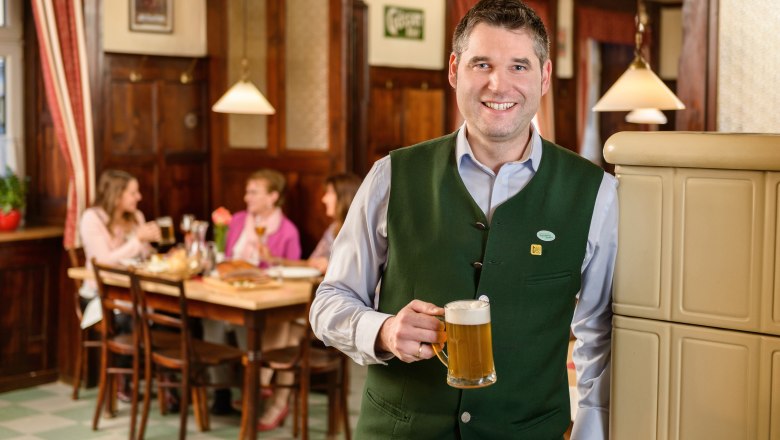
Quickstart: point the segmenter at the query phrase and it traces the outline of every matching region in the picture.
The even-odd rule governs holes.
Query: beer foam
[[[477,325],[490,323],[490,308],[487,302],[479,300],[462,300],[448,303],[445,308],[445,321],[453,324],[466,325]]]

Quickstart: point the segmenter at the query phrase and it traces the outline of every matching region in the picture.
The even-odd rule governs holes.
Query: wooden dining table
[[[226,288],[196,278],[185,281],[185,291],[188,302],[188,314],[193,317],[221,320],[247,328],[247,362],[243,388],[247,393],[242,410],[241,435],[245,439],[256,439],[258,410],[261,406],[258,379],[262,356],[261,337],[265,326],[292,320],[304,315],[315,279],[287,280],[264,287],[250,290],[241,290]],[[152,285],[145,289],[148,306],[162,311],[179,312],[177,293],[161,285]],[[126,279],[118,279],[106,278],[106,284],[110,286],[109,297],[130,300],[129,281]],[[68,274],[70,278],[83,280],[94,279],[94,273],[84,267],[68,268]]]

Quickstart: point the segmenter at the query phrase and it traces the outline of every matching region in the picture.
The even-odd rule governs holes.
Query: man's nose
[[[508,81],[506,77],[506,73],[500,70],[495,70],[489,74],[489,82],[488,87],[491,91],[498,92],[503,91],[501,90],[507,87]]]

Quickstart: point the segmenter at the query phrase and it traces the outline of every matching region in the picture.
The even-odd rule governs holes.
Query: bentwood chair
[[[89,363],[89,349],[96,349],[101,347],[101,341],[99,336],[92,337],[101,326],[93,325],[87,328],[81,328],[80,324],[83,316],[82,311],[82,299],[80,295],[80,290],[82,286],[82,280],[73,279],[74,285],[73,299],[76,316],[77,329],[74,333],[76,344],[76,349],[74,359],[74,376],[72,396],[73,401],[79,399],[79,390],[81,385],[81,381],[88,377]],[[83,248],[70,247],[66,249],[68,254],[70,267],[81,267],[85,265],[85,257]]]
[[[136,272],[131,275],[131,285],[143,312],[141,323],[144,341],[145,373],[147,377],[151,377],[153,367],[157,370],[157,385],[160,389],[177,387],[180,391],[180,424],[179,439],[186,439],[186,425],[188,414],[189,395],[191,395],[196,424],[201,431],[209,430],[209,415],[205,387],[224,387],[231,384],[217,384],[208,382],[207,369],[218,365],[240,364],[244,358],[244,352],[234,347],[197,340],[192,337],[188,316],[188,303],[183,279],[149,275]],[[179,310],[178,316],[159,313],[146,306],[147,290],[160,291],[167,291],[178,298]],[[156,347],[148,341],[151,335],[150,322],[158,326],[179,329],[177,345],[164,347]],[[148,417],[151,391],[150,381],[146,381],[139,437],[143,438]],[[162,373],[180,373],[180,382],[169,380],[172,375]],[[162,393],[158,400],[163,401]]]
[[[131,290],[131,302],[115,300],[109,296],[109,286],[106,282],[107,277],[117,280],[129,280],[132,270],[99,264],[93,259],[92,264],[100,298],[103,317],[101,321],[101,362],[98,397],[92,424],[93,430],[97,430],[101,411],[105,405],[107,412],[113,412],[110,396],[114,395],[116,381],[110,375],[132,375],[132,385],[130,427],[129,439],[133,440],[135,436],[136,418],[137,418],[140,351],[140,337],[138,308],[137,301]],[[114,325],[114,313],[124,313],[130,316],[132,329],[130,333],[118,333]],[[119,366],[117,356],[132,356],[132,367],[128,368]]]
[[[347,401],[349,390],[349,381],[348,377],[349,359],[336,349],[325,347],[314,335],[308,318],[311,305],[320,280],[312,280],[312,286],[304,320],[303,335],[298,346],[287,347],[263,352],[262,361],[264,367],[272,369],[276,372],[294,372],[295,379],[292,385],[270,384],[269,388],[280,387],[288,387],[294,389],[293,426],[293,434],[296,438],[300,431],[302,440],[308,440],[308,422],[309,412],[308,399],[310,389],[319,387],[320,382],[316,385],[312,385],[311,377],[322,375],[325,379],[321,384],[328,392],[328,436],[332,437],[339,432],[338,422],[340,418],[347,440],[351,439]]]

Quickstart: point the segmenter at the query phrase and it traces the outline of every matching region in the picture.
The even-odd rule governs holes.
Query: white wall
[[[129,0],[109,0],[103,2],[103,49],[108,52],[189,57],[202,57],[207,55],[206,28],[206,7],[205,0],[173,0],[173,31],[169,33],[131,32],[129,28]]]
[[[717,131],[735,132],[780,133],[780,113],[777,108],[780,101],[780,36],[777,31],[780,20],[780,0],[720,0],[719,11],[718,52]]]

